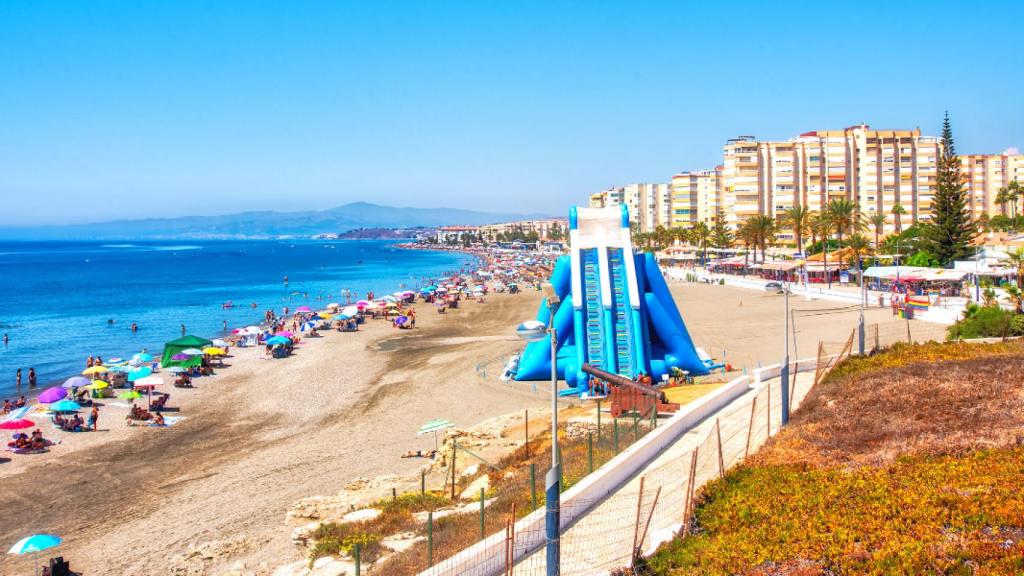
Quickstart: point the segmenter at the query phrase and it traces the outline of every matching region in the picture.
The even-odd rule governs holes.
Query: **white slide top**
[[[623,236],[620,231],[624,229],[622,225],[622,212],[619,206],[605,208],[577,208],[577,236],[571,239],[572,250],[600,247],[622,247]],[[628,238],[628,228],[626,228],[627,235],[624,237]]]

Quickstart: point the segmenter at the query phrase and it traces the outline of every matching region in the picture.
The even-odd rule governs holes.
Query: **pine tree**
[[[925,227],[924,234],[928,251],[942,264],[947,265],[958,259],[965,259],[971,255],[971,242],[975,233],[968,208],[966,193],[959,160],[956,155],[948,111],[944,119],[942,133],[942,154],[939,159],[935,192],[932,203],[932,218]]]
[[[711,233],[712,237],[712,243],[715,248],[722,249],[731,248],[733,240],[733,235],[731,230],[726,223],[726,216],[724,210],[720,209],[716,215]]]

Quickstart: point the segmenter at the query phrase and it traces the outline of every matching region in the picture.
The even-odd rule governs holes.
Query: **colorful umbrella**
[[[119,357],[114,357],[116,358],[110,358],[107,360],[107,364],[116,364],[120,363],[124,361],[123,359]]]
[[[305,313],[305,312],[309,312],[312,310],[307,306],[298,306],[300,307],[296,308],[296,312],[300,312]]]
[[[394,323],[397,325],[404,325],[410,319],[406,316],[402,315],[403,316],[399,316],[394,319]]]
[[[59,401],[67,396],[67,390],[62,387],[56,386],[44,390],[38,397],[39,402],[48,404]]]
[[[165,369],[164,370],[169,373],[175,374],[179,374],[186,371],[184,368],[176,366],[172,366]]]
[[[138,363],[145,363],[153,361],[153,356],[147,353],[139,353],[132,356],[132,360]]]
[[[117,396],[121,399],[138,399],[144,396],[135,390],[130,390],[121,393]]]
[[[372,303],[366,300],[360,300],[355,303],[355,306],[360,307],[365,307]]]
[[[212,346],[222,348],[226,348],[229,344],[225,340],[221,339],[215,339],[211,342]]]
[[[294,335],[291,331],[280,331],[276,333],[273,336],[290,338]]]
[[[81,407],[78,403],[68,400],[60,400],[62,401],[51,403],[48,407],[49,411],[54,412],[74,412],[80,409]]]
[[[127,377],[128,381],[133,382],[149,376],[152,374],[152,369],[148,367],[143,367],[130,372]]]
[[[109,387],[109,383],[101,380],[93,380],[91,384],[83,388],[90,390],[97,390],[104,389]]]
[[[16,543],[8,552],[8,554],[21,555],[32,553],[37,553],[60,545],[62,541],[59,537],[53,535],[43,534],[37,534],[25,538]],[[36,557],[36,564],[34,572],[38,573],[38,557]]]
[[[159,386],[164,384],[164,380],[161,376],[152,375],[140,379],[133,382],[133,387],[137,388]]]
[[[275,336],[266,340],[266,344],[271,345],[282,345],[291,343],[291,339],[281,336]]]
[[[358,306],[348,306],[341,310],[341,314],[351,317],[357,316],[358,312]]]
[[[9,430],[14,430],[34,427],[35,423],[30,420],[22,418],[7,420],[0,422],[0,429]]]
[[[435,419],[428,422],[419,428],[417,435],[421,435],[433,432],[435,441],[435,450],[437,447],[437,432],[444,429],[454,427],[452,422],[442,419]]]
[[[172,355],[171,360],[178,361],[182,361],[187,360],[191,358],[191,356],[187,354],[179,353],[179,354]]]
[[[214,356],[220,356],[225,354],[225,351],[223,349],[215,347],[208,347],[203,349],[203,353],[207,355]]]
[[[127,373],[132,369],[126,366],[113,366],[109,368],[110,373],[111,372],[120,373]]]
[[[183,354],[190,356],[202,355],[203,354],[202,350],[194,348],[191,348],[180,351],[182,355]]]
[[[86,386],[90,383],[90,380],[81,376],[78,376],[67,379],[62,386],[65,388],[81,387]]]
[[[107,367],[101,366],[95,366],[88,368],[81,373],[84,375],[91,375],[95,374],[104,373],[108,371]]]

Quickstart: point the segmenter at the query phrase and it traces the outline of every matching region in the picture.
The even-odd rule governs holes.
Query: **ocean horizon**
[[[261,322],[267,309],[278,313],[304,305],[315,309],[331,302],[346,303],[346,289],[353,303],[371,291],[378,295],[421,287],[428,279],[462,269],[476,260],[473,256],[459,253],[400,249],[395,241],[355,240],[193,240],[179,241],[92,242],[88,241],[0,241],[0,273],[5,281],[0,297],[0,335],[7,334],[11,341],[0,348],[0,399],[33,394],[83,371],[88,355],[127,358],[144,349],[157,356],[167,341],[180,337],[183,323],[187,333],[212,338],[227,335],[232,329]],[[28,388],[28,368],[35,368],[39,384],[34,391]],[[16,369],[23,370],[21,389],[16,388]],[[137,333],[130,330],[132,323],[139,325]]]

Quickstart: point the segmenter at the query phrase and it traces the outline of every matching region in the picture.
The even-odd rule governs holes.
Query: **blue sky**
[[[865,2],[693,2],[76,2],[5,0],[0,7],[0,225],[54,223],[156,215],[216,214],[253,209],[317,209],[362,200],[398,205],[463,207],[482,210],[561,213],[597,189],[635,181],[667,181],[676,170],[711,167],[720,162],[723,141],[740,134],[783,139],[811,129],[839,128],[864,121],[876,127],[916,127],[937,134],[944,109],[950,109],[960,152],[995,152],[1024,143],[1024,50],[1020,42],[1023,3]]]

